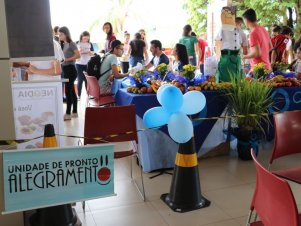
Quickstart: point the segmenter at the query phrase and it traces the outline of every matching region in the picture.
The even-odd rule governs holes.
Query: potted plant
[[[270,71],[268,70],[266,70],[266,65],[263,63],[259,63],[255,65],[254,66],[253,70],[254,78],[260,80],[264,79],[269,75]]]
[[[155,70],[157,70],[159,74],[161,79],[165,79],[164,78],[168,71],[168,65],[164,64],[166,63],[162,63],[158,65]]]
[[[264,129],[262,126],[263,123],[269,123],[269,119],[268,115],[263,114],[268,113],[268,109],[272,104],[272,100],[270,94],[271,90],[272,90],[271,86],[265,83],[243,79],[244,80],[238,81],[233,80],[231,88],[225,90],[226,97],[229,103],[227,112],[233,115],[244,115],[242,116],[250,115],[254,115],[251,117],[237,117],[233,118],[231,122],[237,126],[233,131],[238,140],[237,147],[239,157],[243,160],[247,160],[252,159],[250,151],[251,147],[256,148],[258,141],[264,134]]]
[[[183,72],[180,74],[184,77],[189,81],[193,79],[195,76],[195,72],[197,67],[193,65],[189,64],[185,65],[183,67]]]

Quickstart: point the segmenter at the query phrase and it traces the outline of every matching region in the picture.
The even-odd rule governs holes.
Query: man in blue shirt
[[[154,66],[156,68],[159,64],[164,63],[167,65],[169,65],[169,58],[163,53],[162,49],[162,45],[160,41],[158,40],[152,40],[150,50],[153,56],[152,60],[144,67],[147,69],[149,69]]]

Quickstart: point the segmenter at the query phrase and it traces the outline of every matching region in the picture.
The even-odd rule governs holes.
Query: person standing
[[[85,86],[87,90],[87,82],[85,76],[83,72],[86,71],[87,71],[87,64],[90,59],[92,54],[93,54],[94,49],[92,43],[90,43],[90,33],[86,31],[85,31],[80,35],[80,39],[79,42],[77,44],[80,54],[80,59],[76,60],[77,78],[77,84],[78,96],[78,100],[80,100],[82,89],[82,85],[84,81],[85,85]]]
[[[167,65],[169,65],[169,58],[163,53],[162,49],[162,45],[160,41],[158,40],[152,40],[150,50],[153,56],[152,60],[144,67],[147,69],[149,69],[154,66],[155,67],[157,67],[159,64],[164,63]]]
[[[105,22],[107,23],[104,23],[103,27],[103,31],[105,32],[107,36],[106,37],[104,50],[100,51],[103,53],[106,53],[111,51],[111,45],[114,40],[116,40],[116,37],[113,32],[113,28],[111,23],[109,22]]]
[[[228,7],[223,7],[221,17],[222,23],[222,27],[219,31],[215,39],[219,48],[221,53],[220,60],[218,64],[218,70],[216,76],[217,82],[230,82],[234,79],[239,80],[241,76],[241,60],[240,51],[242,44],[242,40],[239,32],[236,27],[235,20],[235,13],[232,8]]]
[[[75,65],[75,61],[80,58],[80,54],[76,44],[72,41],[69,29],[66,27],[61,27],[59,30],[59,36],[63,46],[63,51],[65,59],[64,60],[62,64],[62,67],[65,79],[69,79],[69,81],[65,83],[66,100],[67,102],[66,114],[64,116],[64,120],[71,120],[72,117],[78,117],[77,110],[77,99],[74,87],[74,83],[77,77],[77,73]],[[72,116],[71,113],[71,107],[72,109]]]
[[[235,20],[236,27],[239,33],[241,40],[242,44],[241,42],[241,47],[243,51],[242,50],[242,54],[246,55],[248,52],[248,42],[247,37],[245,33],[242,28],[243,24],[244,24],[243,19],[242,17],[236,17]]]
[[[59,31],[59,26],[55,26],[53,29],[53,37],[55,41],[59,42],[59,34],[58,29]]]
[[[130,39],[130,32],[129,34],[126,30],[124,33],[124,43],[123,41],[124,47],[124,51],[123,55],[127,55],[129,47]]]
[[[64,58],[61,47],[57,41],[53,40],[54,52],[54,60],[42,61],[30,61],[28,67],[26,71],[28,74],[28,81],[47,80],[59,80],[61,79],[60,75],[62,70],[61,67],[61,63],[64,59]]]
[[[146,37],[146,33],[144,29],[141,29],[137,32],[140,33],[141,37],[141,39],[145,42],[146,50],[148,50],[148,45],[149,47],[148,42]]]
[[[200,36],[198,40],[199,53],[198,60],[199,58],[200,70],[203,75],[204,75],[204,68],[205,52],[207,46],[208,48],[208,44],[206,40],[207,39],[206,34],[207,33],[203,33],[201,34],[200,35]]]
[[[196,55],[200,55],[201,53],[199,52],[198,41],[196,37],[195,36],[191,36],[192,29],[191,25],[185,25],[183,29],[183,35],[181,39],[180,38],[179,43],[185,45],[189,56],[189,61],[191,65],[197,66],[197,62]]]
[[[287,27],[288,26],[283,26],[281,29],[280,34],[279,34],[275,36],[271,39],[272,45],[273,47],[271,51],[270,49],[270,56],[271,54],[270,61],[272,65],[277,62],[289,63],[288,62],[289,51],[290,49],[292,44],[291,37],[292,32],[291,28]]]
[[[251,69],[252,72],[255,65],[259,63],[264,63],[267,70],[271,70],[271,66],[269,58],[269,52],[271,48],[272,50],[272,44],[268,33],[264,27],[258,25],[257,22],[257,18],[256,13],[254,9],[249,9],[244,12],[243,17],[245,19],[245,23],[250,30],[249,40],[250,52],[250,53],[243,55],[243,59],[250,59]]]
[[[142,39],[140,33],[136,33],[135,35],[135,39],[131,41],[129,45],[128,54],[126,54],[130,56],[130,58],[129,62],[131,67],[135,67],[137,64],[138,63],[142,63],[142,64],[147,61],[148,61],[148,55],[145,43]]]

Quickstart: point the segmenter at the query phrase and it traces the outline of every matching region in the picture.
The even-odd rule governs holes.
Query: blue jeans
[[[143,57],[137,56],[130,56],[129,63],[131,67],[134,67],[138,64],[136,63],[143,63],[141,62],[145,59]]]
[[[197,65],[196,58],[196,56],[189,56],[189,63],[195,66]]]
[[[76,64],[77,74],[77,82],[78,96],[80,99],[82,89],[82,85],[84,81],[85,82],[85,86],[87,90],[87,83],[84,73],[83,75],[83,71],[87,71],[87,65]]]
[[[203,75],[204,75],[204,64],[200,64],[200,70]]]

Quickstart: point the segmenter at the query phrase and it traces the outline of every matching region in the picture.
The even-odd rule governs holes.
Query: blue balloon
[[[187,92],[183,97],[183,104],[180,111],[188,115],[191,115],[196,114],[203,110],[203,109],[206,105],[206,99],[203,93],[202,93],[198,91],[189,91],[191,92]]]
[[[160,107],[155,107],[150,109],[144,114],[143,119],[144,125],[148,128],[153,128],[162,126],[168,123],[170,116],[170,115],[164,108]]]
[[[157,96],[157,100],[158,100],[160,104],[161,102],[161,97],[164,89],[168,87],[173,86],[174,85],[169,84],[165,84],[161,86],[158,90],[156,96]]]
[[[191,121],[185,114],[181,112],[177,112],[177,113],[172,114],[168,123],[168,131],[171,138],[175,141],[179,143],[185,143],[189,141],[192,138],[193,134],[193,126]]]
[[[170,113],[174,113],[179,111],[181,108],[183,104],[183,95],[181,91],[177,87],[173,86],[169,86],[167,87],[166,87],[161,91],[160,98],[158,98],[159,103]]]

